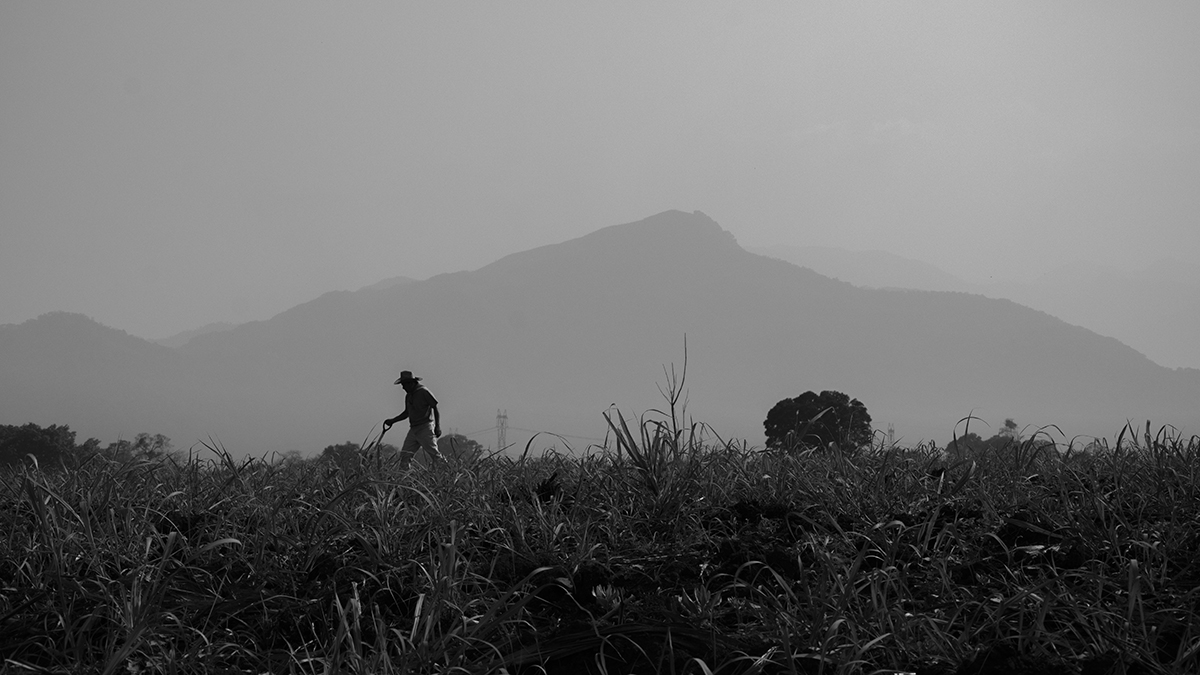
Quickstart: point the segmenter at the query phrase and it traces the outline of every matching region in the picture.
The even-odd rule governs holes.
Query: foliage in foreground
[[[984,659],[1017,673],[1023,665],[1053,663],[1060,672],[1200,672],[1200,475],[1200,443],[1161,432],[1090,452],[1042,453],[1038,435],[1010,451],[985,453],[949,464],[937,448],[868,448],[850,454],[760,452],[704,438],[702,427],[649,420],[631,424],[620,417],[611,421],[619,453],[476,458],[403,473],[378,452],[349,461],[196,459],[96,457],[71,471],[18,470],[5,476],[0,501],[0,652],[4,672],[165,673],[231,671],[307,673],[496,672],[854,673],[982,671]]]

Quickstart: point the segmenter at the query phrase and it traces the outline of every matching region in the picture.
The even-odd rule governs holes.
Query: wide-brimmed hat
[[[400,373],[399,378],[393,383],[397,385],[403,382],[408,381],[419,381],[423,378],[413,376],[412,372],[408,370],[402,370]]]

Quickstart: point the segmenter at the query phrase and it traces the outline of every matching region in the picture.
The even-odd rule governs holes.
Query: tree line
[[[856,449],[871,444],[874,435],[870,415],[862,402],[838,391],[826,390],[819,393],[808,391],[796,397],[783,399],[772,407],[763,423],[767,449],[787,451],[809,450]],[[20,426],[0,424],[0,466],[10,466],[33,461],[44,467],[54,467],[84,461],[97,456],[119,461],[141,458],[149,459],[166,456],[174,450],[169,438],[161,434],[140,433],[132,439],[121,440],[105,445],[93,437],[77,444],[76,433],[66,425],[51,425],[44,428],[31,423]],[[1020,442],[1020,432],[1012,419],[1006,419],[1004,428],[986,440],[972,432],[952,440],[946,447],[947,454],[964,456],[986,450],[1002,450]],[[460,434],[451,433],[439,438],[438,445],[443,458],[479,457],[486,450],[482,445]],[[359,455],[364,449],[357,443],[347,442],[326,447],[317,457],[326,461],[343,462]],[[398,448],[390,443],[366,448],[386,459],[398,453]]]
[[[169,438],[161,434],[140,433],[132,439],[123,439],[104,445],[97,438],[89,438],[81,443],[76,443],[76,432],[70,429],[69,425],[51,425],[44,428],[36,424],[28,423],[24,425],[0,425],[0,466],[11,466],[35,461],[39,466],[51,468],[82,462],[97,456],[119,461],[141,458],[155,458],[169,454],[174,449]]]
[[[34,463],[43,468],[58,468],[75,466],[97,457],[120,462],[129,460],[163,458],[175,452],[171,439],[162,434],[139,433],[132,439],[122,439],[105,445],[96,438],[89,438],[82,442],[77,442],[77,433],[67,425],[53,424],[45,427],[32,423],[21,425],[0,425],[0,468]],[[438,445],[443,458],[463,458],[480,456],[485,450],[479,443],[457,433],[451,433],[439,438]],[[317,456],[321,459],[340,462],[359,455],[363,450],[358,443],[347,442],[328,446]],[[379,452],[385,458],[398,453],[398,448],[390,444],[381,444],[368,449]],[[286,453],[287,457],[301,457],[300,453]]]

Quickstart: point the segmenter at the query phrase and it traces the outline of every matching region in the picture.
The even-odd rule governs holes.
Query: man
[[[384,420],[383,427],[385,432],[396,422],[407,419],[411,424],[400,451],[400,463],[402,468],[408,467],[414,454],[423,448],[433,460],[440,457],[437,447],[437,437],[441,436],[440,417],[437,400],[429,389],[419,383],[422,378],[413,376],[411,371],[403,370],[394,384],[400,384],[406,393],[404,411],[397,416]]]

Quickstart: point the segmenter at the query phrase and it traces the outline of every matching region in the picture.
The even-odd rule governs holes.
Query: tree
[[[871,419],[864,405],[859,400],[837,391],[823,391],[819,394],[809,391],[795,398],[781,400],[770,410],[764,423],[768,448],[789,450],[804,447],[826,447],[832,443],[844,448],[857,448],[870,443],[872,436]]]
[[[143,432],[138,434],[132,441],[123,439],[109,444],[101,453],[109,459],[117,461],[128,461],[132,459],[157,459],[172,452],[173,446],[169,437],[162,434],[151,434]]]
[[[293,449],[278,453],[273,454],[271,458],[273,464],[286,465],[299,465],[304,463],[305,459],[303,454],[298,450]]]
[[[27,461],[32,456],[42,467],[57,466],[67,459],[75,449],[75,432],[70,430],[68,425],[53,425],[43,428],[30,422],[22,426],[0,425],[0,465],[12,465]]]
[[[1012,418],[1007,418],[1003,428],[986,440],[976,433],[970,432],[958,437],[947,444],[946,451],[949,456],[957,460],[983,456],[988,452],[1009,450],[1017,446],[1021,440],[1018,425]]]
[[[396,446],[385,443],[381,443],[368,445],[365,449],[357,443],[348,442],[335,445],[330,445],[323,449],[318,459],[321,461],[334,463],[344,468],[363,462],[380,460],[385,462],[398,454],[399,450]]]
[[[972,432],[968,432],[958,436],[946,445],[945,452],[952,458],[956,460],[960,460],[971,456],[977,454],[985,448],[987,443],[979,434]]]
[[[999,431],[998,435],[1012,440],[1018,442],[1021,440],[1020,433],[1017,423],[1011,418],[1006,418],[1004,424],[1004,428]]]
[[[174,449],[170,439],[166,436],[162,434],[156,434],[152,435],[148,433],[142,432],[136,436],[133,446],[133,451],[136,456],[148,458],[157,458],[170,453]]]
[[[346,442],[335,445],[330,445],[323,449],[321,454],[321,458],[339,463],[350,461],[357,457],[361,449],[358,443],[350,442]]]

